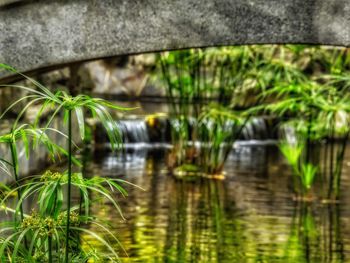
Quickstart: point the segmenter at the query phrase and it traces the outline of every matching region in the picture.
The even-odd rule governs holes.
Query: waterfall
[[[170,145],[171,141],[170,121],[166,119],[157,119],[152,122],[148,122],[147,119],[135,118],[130,119],[121,119],[117,121],[117,123],[124,141],[126,148],[140,147],[142,143],[142,147],[167,147]],[[270,142],[278,138],[278,131],[276,121],[262,117],[257,117],[250,120],[243,129],[238,141],[241,143],[254,143],[258,142],[262,143],[266,142]],[[108,143],[108,139],[104,131],[101,126],[97,126],[95,133],[95,142],[102,144]],[[232,124],[228,122],[228,129],[229,131]],[[176,120],[173,120],[173,124],[177,122]]]
[[[118,121],[118,125],[122,134],[125,143],[146,143],[150,142],[148,131],[146,123],[144,119],[126,119],[124,120],[120,120]]]
[[[245,126],[242,131],[242,133],[240,137],[241,140],[267,140],[276,139],[277,137],[274,132],[275,128],[273,123],[271,123],[271,120],[261,117],[255,117],[250,120]]]

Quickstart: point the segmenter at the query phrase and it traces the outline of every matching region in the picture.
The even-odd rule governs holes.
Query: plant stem
[[[52,238],[50,235],[48,238],[48,249],[49,259],[49,263],[50,263],[54,262],[52,260]]]
[[[84,178],[86,173],[86,169],[88,158],[87,159],[88,151],[89,151],[84,141],[84,147],[82,161],[82,168],[81,173],[82,171],[82,178]],[[80,188],[80,192],[79,209],[79,215],[81,215],[82,214],[83,204],[84,195],[82,190]],[[126,154],[123,154],[123,156],[126,156]]]
[[[308,163],[310,162],[311,140],[311,131],[312,119],[312,115],[310,112],[308,119],[307,135],[306,152],[306,162]]]
[[[13,171],[16,183],[18,199],[20,203],[21,201],[21,191],[19,187],[20,185],[19,186],[18,168],[18,163],[16,146],[14,141],[13,140],[10,144],[11,155],[12,161]],[[22,223],[24,217],[23,214],[23,207],[21,202],[20,205],[20,218]]]
[[[67,208],[67,212],[66,233],[66,241],[65,258],[65,262],[68,263],[69,253],[69,235],[70,219],[71,199],[71,183],[72,163],[72,138],[71,115],[71,111],[69,108],[68,113],[68,187]]]
[[[17,190],[18,200],[20,203],[20,208],[19,206],[20,212],[20,218],[21,222],[22,222],[24,218],[23,207],[21,199],[22,199],[21,190],[19,187],[20,186],[19,182],[18,167],[18,159],[17,154],[16,143],[14,139],[13,139],[10,144],[10,148],[12,161],[13,171],[16,183]],[[27,240],[25,236],[24,239],[24,245],[27,249]],[[15,216],[15,220],[16,220],[17,214],[16,212]]]
[[[334,173],[333,169],[334,153],[334,145],[335,141],[334,140],[335,133],[334,132],[334,119],[332,119],[331,125],[330,142],[331,140],[330,149],[330,161],[329,165],[330,165],[329,169],[330,177],[328,193],[328,198],[330,199],[332,195],[334,190],[333,186],[334,182]]]

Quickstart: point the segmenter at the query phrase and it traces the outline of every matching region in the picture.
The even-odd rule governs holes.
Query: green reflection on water
[[[95,204],[92,210],[109,220],[129,256],[119,250],[124,262],[256,262],[346,262],[350,259],[348,254],[350,242],[346,237],[349,233],[347,216],[342,216],[346,203],[342,204],[300,203],[292,201],[292,191],[286,187],[288,183],[272,184],[268,182],[276,177],[282,177],[283,166],[279,169],[260,169],[260,174],[251,174],[240,171],[223,181],[201,179],[189,182],[175,179],[166,173],[165,168],[159,156],[146,155],[145,163],[140,168],[124,168],[124,178],[144,187],[146,191],[129,188],[129,198],[120,200],[127,221],[123,221],[109,205]],[[248,170],[256,163],[240,165]],[[94,169],[99,171],[104,164],[97,163]],[[264,165],[272,166],[266,159]],[[228,166],[228,173],[232,172]],[[119,170],[115,167],[110,169]]]

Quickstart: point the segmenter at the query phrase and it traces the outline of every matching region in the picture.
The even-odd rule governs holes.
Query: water
[[[94,213],[111,224],[112,231],[123,245],[125,252],[115,243],[123,262],[149,262],[153,263],[188,262],[316,262],[350,262],[350,195],[348,191],[350,184],[350,162],[345,162],[343,171],[343,195],[339,204],[301,203],[293,201],[290,177],[291,171],[275,146],[270,145],[275,141],[267,140],[277,138],[274,123],[258,118],[252,119],[243,132],[242,138],[248,141],[237,141],[225,167],[226,179],[222,181],[202,179],[188,181],[177,179],[170,175],[165,164],[166,152],[171,145],[163,143],[170,141],[166,121],[149,124],[145,120],[143,115],[159,111],[159,105],[152,104],[131,119],[119,121],[125,138],[127,155],[118,157],[107,151],[95,152],[86,163],[87,175],[106,176],[121,178],[141,186],[145,191],[127,186],[129,197],[123,198],[116,196],[124,213],[124,221],[110,203],[94,202],[91,208]],[[98,133],[95,139],[99,142],[105,142],[107,138],[104,133]],[[30,211],[33,202],[29,199],[24,205],[26,211]],[[1,211],[0,221],[12,218]],[[93,245],[103,251],[105,247],[94,241]],[[345,160],[350,160],[349,147]],[[78,193],[73,193],[73,199],[78,200]],[[36,163],[32,162],[28,167],[37,167]]]
[[[171,141],[171,136],[169,116],[171,116],[169,106],[169,104],[162,102],[137,102],[117,101],[113,101],[115,104],[131,108],[138,108],[132,111],[122,118],[121,118],[116,115],[114,116],[123,135],[124,141],[127,143],[135,143],[139,142],[148,143],[162,143]],[[253,117],[249,119],[240,136],[240,140],[268,140],[277,139],[279,130],[278,125],[278,120],[270,117],[265,116],[263,117]],[[104,131],[100,125],[95,131],[95,138],[97,143],[107,143],[108,139]],[[189,105],[189,107],[193,107],[193,105]]]
[[[124,142],[129,143],[142,142],[146,143],[150,141],[148,134],[147,126],[145,120],[143,119],[129,119],[125,120],[122,120],[118,122],[118,126],[120,130],[121,133],[123,134]]]
[[[165,149],[155,148],[129,147],[127,155],[123,158],[107,152],[96,152],[87,164],[87,170],[90,175],[110,176],[124,179],[142,187],[145,191],[132,187],[127,187],[130,197],[118,199],[126,220],[122,220],[117,211],[109,204],[95,204],[91,210],[111,223],[112,232],[116,233],[126,252],[119,249],[123,262],[286,262],[350,262],[350,196],[347,190],[349,186],[349,162],[344,167],[343,195],[339,204],[301,203],[293,201],[292,195],[289,169],[278,152],[275,146],[250,144],[236,144],[236,148],[230,156],[226,166],[226,179],[221,181],[202,179],[191,181],[179,180],[169,174],[165,164]]]

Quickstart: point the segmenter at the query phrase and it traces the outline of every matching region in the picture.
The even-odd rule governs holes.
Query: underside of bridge
[[[327,0],[224,0],[220,1],[204,0],[164,0],[160,1],[110,0],[66,0],[45,0],[27,1],[1,0],[0,5],[0,62],[9,64],[23,72],[27,72],[64,65],[76,62],[121,55],[196,47],[248,44],[279,43],[299,43],[350,46],[350,15],[350,2],[346,0],[331,1]],[[4,80],[10,77],[9,73],[0,72],[0,79]]]

